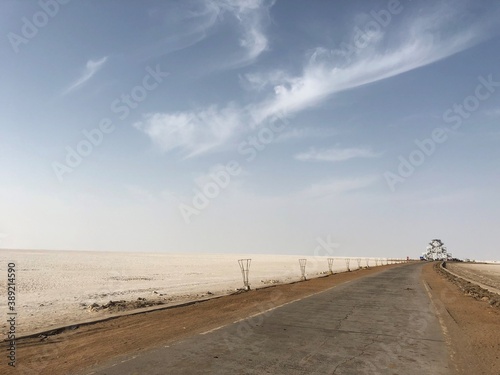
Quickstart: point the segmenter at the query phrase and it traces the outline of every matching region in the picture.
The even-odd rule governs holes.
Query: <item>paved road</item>
[[[448,367],[448,354],[439,323],[420,278],[421,264],[413,264],[395,268],[350,282],[295,302],[280,306],[256,316],[229,325],[208,333],[196,335],[167,347],[163,347],[139,354],[133,358],[119,359],[89,373],[102,375],[229,374],[339,374],[400,374],[405,375],[420,374],[450,374]]]

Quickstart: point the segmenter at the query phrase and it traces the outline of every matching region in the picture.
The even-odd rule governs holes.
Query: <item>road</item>
[[[106,375],[225,374],[336,374],[340,375],[357,374],[429,374],[438,375],[451,374],[448,352],[440,324],[420,276],[422,265],[417,263],[389,269],[380,273],[357,279],[311,296],[280,306],[273,306],[272,301],[261,308],[262,313],[214,330],[193,336],[165,347],[156,348],[127,358],[120,356],[98,368],[86,372],[86,374]]]

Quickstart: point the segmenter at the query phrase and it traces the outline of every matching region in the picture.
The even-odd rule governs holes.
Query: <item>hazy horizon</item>
[[[204,255],[210,256],[217,255],[252,256],[253,255],[258,256],[262,255],[277,256],[282,256],[286,257],[290,256],[305,257],[311,260],[329,257],[341,259],[346,259],[348,258],[353,260],[357,258],[364,259],[377,259],[385,261],[387,259],[402,260],[406,260],[406,256],[396,257],[391,257],[382,255],[376,256],[366,256],[362,254],[346,254],[331,252],[329,253],[324,251],[315,253],[316,252],[302,253],[260,253],[256,251],[239,253],[231,252],[180,252],[161,250],[156,251],[152,250],[147,252],[130,250],[101,250],[83,249],[79,250],[71,249],[38,249],[34,248],[30,249],[0,248],[0,252],[35,252],[39,253],[48,252],[68,252],[109,253],[117,253],[153,255],[162,254],[162,255],[169,254],[177,256],[182,255],[187,257],[195,255],[203,256]],[[463,257],[461,260],[469,259],[470,261],[481,262],[500,262],[500,258],[481,259],[472,257]],[[421,254],[414,254],[412,255],[407,255],[410,259],[417,260]]]

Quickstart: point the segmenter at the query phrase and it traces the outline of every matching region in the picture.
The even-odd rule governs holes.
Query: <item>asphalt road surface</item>
[[[239,374],[357,374],[417,374],[450,375],[448,352],[439,322],[424,286],[420,278],[422,264],[409,264],[349,282],[320,293],[280,306],[275,306],[271,301],[261,308],[262,313],[203,334],[198,334],[167,347],[161,347],[129,357],[120,357],[86,373],[102,375]]]

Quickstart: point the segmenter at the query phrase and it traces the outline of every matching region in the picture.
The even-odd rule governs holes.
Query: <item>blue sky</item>
[[[0,6],[0,83],[0,247],[90,250],[263,253],[313,255],[319,239],[331,238],[339,245],[328,255],[418,257],[432,238],[441,238],[456,257],[498,260],[500,202],[498,198],[500,143],[500,44],[498,19],[500,7],[497,1],[315,1],[283,0],[111,1],[48,0],[36,2],[1,1]]]

